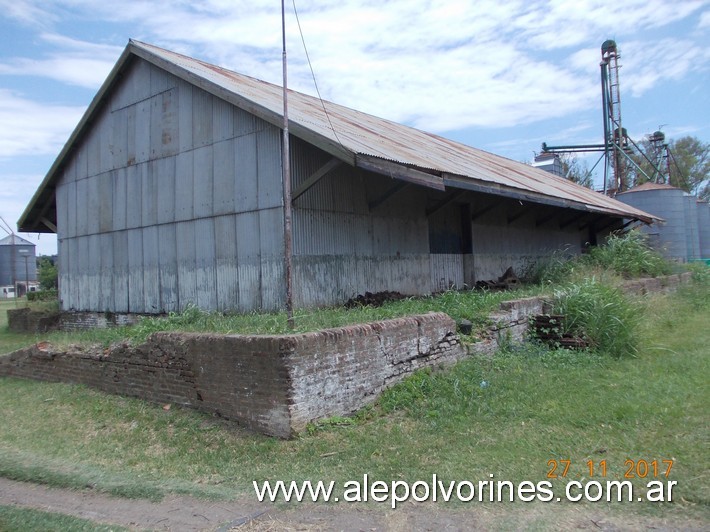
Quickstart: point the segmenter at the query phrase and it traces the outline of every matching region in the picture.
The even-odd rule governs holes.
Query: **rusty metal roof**
[[[419,184],[440,189],[447,187],[461,188],[587,211],[650,222],[656,217],[545,171],[426,132],[294,91],[289,91],[289,129],[291,134],[304,139],[345,162]],[[42,189],[51,184],[52,176],[69,147],[90,119],[91,114],[131,56],[138,56],[199,87],[279,127],[283,125],[282,87],[241,74],[149,44],[131,40],[114,68],[21,219],[19,225],[25,224]]]

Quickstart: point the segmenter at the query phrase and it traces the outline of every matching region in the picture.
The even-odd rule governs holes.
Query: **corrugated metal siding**
[[[177,259],[178,248],[177,231],[177,224],[165,224],[158,227],[158,250],[160,281],[160,291],[161,307],[164,312],[179,311],[179,305],[178,260]]]
[[[464,255],[460,254],[430,254],[431,291],[442,291],[454,288],[458,289],[463,288],[465,283],[464,276]]]
[[[699,229],[700,251],[700,258],[706,259],[710,259],[710,205],[706,202],[697,202],[698,225]]]
[[[215,217],[215,240],[218,244],[215,249],[216,271],[216,286],[217,310],[226,311],[239,308],[239,274],[237,259],[237,250],[236,215]]]

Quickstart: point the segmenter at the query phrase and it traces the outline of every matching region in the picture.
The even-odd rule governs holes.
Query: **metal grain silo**
[[[697,197],[687,193],[684,194],[685,208],[684,212],[685,216],[686,239],[687,251],[687,261],[700,259],[700,246],[698,220],[697,209]]]
[[[35,245],[28,241],[16,235],[10,235],[0,240],[0,286],[5,287],[10,287],[14,286],[16,282],[24,284],[26,280],[33,282],[37,280]]]
[[[697,201],[697,218],[700,253],[700,258],[710,261],[710,204],[706,201]]]
[[[689,231],[686,225],[686,213],[689,203],[683,190],[664,184],[646,183],[617,195],[617,199],[627,204],[664,219],[666,221],[646,226],[642,229],[649,237],[652,244],[664,253],[667,258],[685,263],[692,255],[693,246],[690,241],[692,229]],[[694,233],[697,240],[697,219]]]

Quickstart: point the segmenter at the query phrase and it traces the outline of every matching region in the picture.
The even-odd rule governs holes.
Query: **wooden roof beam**
[[[333,157],[310,176],[292,192],[292,203],[321,180],[324,177],[342,163],[342,161],[334,157]]]
[[[410,186],[410,184],[405,182],[398,182],[392,187],[373,201],[369,202],[369,210],[372,211],[376,209],[396,194],[400,192]]]
[[[447,196],[441,200],[431,208],[425,211],[426,216],[428,217],[434,214],[442,209],[446,207],[467,193],[467,191],[463,190],[458,190],[451,193]]]

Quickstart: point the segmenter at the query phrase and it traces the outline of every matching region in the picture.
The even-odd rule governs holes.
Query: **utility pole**
[[[283,48],[282,52],[283,82],[283,131],[282,164],[283,197],[284,209],[284,258],[286,291],[286,308],[288,325],[290,329],[294,328],[292,291],[293,293],[292,280],[292,206],[289,139],[288,114],[287,69],[286,35],[285,22],[285,1],[281,0],[282,26],[282,38]]]

